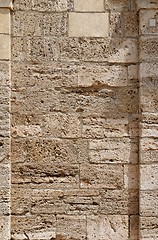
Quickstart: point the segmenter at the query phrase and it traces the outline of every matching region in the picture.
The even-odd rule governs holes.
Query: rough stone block
[[[91,115],[89,114],[85,114],[87,115],[83,115],[83,119],[82,121],[83,125],[82,130],[82,137],[87,138],[93,138],[122,137],[131,137],[138,136],[138,121],[137,117],[139,116],[134,116],[134,115],[130,117],[126,114],[104,114],[99,116],[99,114],[95,114]]]
[[[69,37],[108,37],[109,33],[108,31],[109,29],[109,14],[107,13],[69,13]]]
[[[120,1],[112,0],[105,0],[105,8],[111,10],[120,12],[119,11],[125,10],[129,10],[130,8],[130,1],[128,0],[118,0]],[[135,0],[131,1],[133,2]]]
[[[88,216],[87,221],[87,239],[90,240],[101,240],[105,239],[108,240],[112,240],[110,239],[116,240],[121,239],[119,240],[124,240],[128,238],[128,216],[110,215],[105,215],[107,216],[102,215],[100,216]]]
[[[4,188],[8,189],[9,192],[10,184],[10,174],[11,174],[10,170],[10,166],[7,164],[0,164],[0,188]]]
[[[79,185],[79,167],[78,165],[70,164],[53,164],[53,166],[51,162],[46,163],[43,168],[43,164],[39,164],[38,162],[32,163],[21,164],[23,163],[16,164],[12,164],[12,183],[15,184],[24,184],[30,187],[37,188],[49,188],[77,188]]]
[[[156,113],[145,113],[143,114],[142,114],[141,118],[140,127],[140,131],[141,137],[152,137],[157,138],[158,134],[158,114]]]
[[[150,165],[141,165],[140,168],[140,189],[143,190],[157,190],[158,188],[158,164],[154,164]]]
[[[89,143],[89,161],[92,163],[137,163],[138,159],[138,143],[137,139],[135,140],[127,138],[108,138],[104,140],[90,140]]]
[[[0,33],[6,34],[10,34],[10,10],[8,9],[0,9]]]
[[[57,225],[56,223],[57,230],[57,234],[56,239],[66,239],[64,240],[73,239],[80,239],[85,240],[87,239],[86,234],[87,233],[86,228],[86,216],[71,216],[61,215],[57,215]]]
[[[122,16],[124,25],[124,36],[127,37],[137,37],[139,32],[139,18],[138,13],[133,11],[128,11],[130,12],[123,12]]]
[[[158,238],[158,217],[140,217],[140,235],[141,239],[146,239],[148,240],[153,239],[153,240]]]
[[[157,0],[138,0],[138,7],[141,8],[150,8],[148,9],[153,8],[158,8],[158,5]]]
[[[134,215],[138,214],[139,205],[138,200],[139,202],[139,195],[138,190],[131,190],[125,189],[127,190],[103,190],[100,192],[101,198],[99,210],[98,212],[101,214],[103,214],[108,215],[106,214],[113,215],[115,214],[120,215]]]
[[[8,86],[9,84],[10,79],[8,78],[10,78],[9,73],[10,75],[10,68],[9,63],[1,61],[0,64],[0,86]]]
[[[83,12],[81,11],[86,12],[97,12],[104,11],[104,0],[86,0],[88,1],[80,0],[74,0],[74,10],[76,11]]]
[[[109,32],[111,37],[122,37],[123,35],[123,29],[122,14],[119,12],[111,11],[110,14],[110,21]]]
[[[99,165],[93,164],[82,164],[80,167],[80,184],[81,188],[99,188],[116,189],[121,188],[123,184],[123,167],[121,166],[115,166],[103,164],[97,164]]]
[[[140,140],[140,159],[141,163],[148,163],[157,162],[158,160],[158,139],[156,138],[143,138],[141,139]]]
[[[140,32],[141,34],[150,35],[156,35],[158,34],[157,29],[158,25],[157,24],[157,13],[158,11],[156,10],[141,10],[140,13],[140,20],[141,18],[140,25]],[[155,21],[155,26],[149,26],[151,25],[150,23],[152,20]],[[158,8],[158,5],[157,6]]]
[[[12,8],[12,0],[0,0],[0,8]]]
[[[11,55],[10,48],[10,36],[8,35],[0,34],[0,60],[9,60],[10,58],[10,53]]]
[[[2,187],[4,188],[0,188],[0,217],[5,215],[8,216],[9,216],[10,212],[10,192],[8,188]]]
[[[11,217],[12,227],[11,231],[12,233],[12,238],[15,239],[22,239],[19,237],[23,236],[27,236],[26,235],[32,240],[38,239],[47,240],[53,238],[55,238],[56,234],[55,232],[56,228],[55,227],[55,223],[56,221],[55,216],[51,215],[37,215],[33,216],[13,216]]]
[[[0,219],[0,239],[6,240],[10,239],[10,217],[6,216],[1,216]]]
[[[158,58],[158,38],[156,37],[151,36],[143,37],[144,36],[140,37],[140,60],[144,62],[146,61],[147,62],[157,62]]]
[[[138,56],[137,45],[138,43],[136,39],[132,39],[112,38],[63,38],[59,40],[60,56],[61,60],[66,61],[88,61],[97,62],[97,61],[101,62],[122,63],[126,62],[127,63],[137,63],[138,61]]]
[[[4,163],[8,162],[8,160],[10,149],[10,139],[8,138],[0,137],[0,164],[1,162]]]
[[[152,191],[140,191],[140,212],[141,216],[145,217],[146,216],[150,217],[154,216],[158,216],[158,192],[156,189],[155,191],[151,190]]]

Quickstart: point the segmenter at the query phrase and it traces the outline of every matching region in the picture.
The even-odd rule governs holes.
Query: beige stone
[[[8,9],[0,9],[0,33],[10,34],[10,10]]]
[[[113,239],[114,240],[119,240],[117,239],[123,240],[128,238],[128,216],[110,215],[103,216],[105,215],[97,216],[91,216],[89,215],[87,219],[87,239],[90,240],[105,240],[103,239],[109,240]]]
[[[10,217],[8,216],[0,216],[0,239],[6,240],[10,239]]]
[[[108,31],[109,21],[109,17],[108,13],[69,13],[69,37],[108,37],[109,33]]]
[[[139,238],[140,231],[139,222],[139,215],[131,215],[129,219],[130,228],[129,233],[130,240],[138,240]]]
[[[10,50],[10,36],[8,35],[0,34],[0,59],[9,60],[10,58],[10,53],[11,55]]]
[[[140,189],[143,190],[157,190],[158,186],[158,166],[157,164],[153,164],[151,165],[141,165],[140,168]]]
[[[140,140],[140,159],[141,163],[148,163],[157,162],[158,156],[158,139],[154,138],[143,138],[141,139]]]
[[[64,240],[73,239],[81,239],[85,240],[87,239],[86,236],[86,216],[71,216],[61,215],[57,215],[57,234],[56,239],[66,239]]]
[[[144,61],[149,62],[157,62],[158,56],[158,50],[157,52],[158,46],[158,38],[153,36],[143,36],[141,37],[140,38],[140,60],[144,62]]]
[[[116,189],[121,188],[123,184],[123,170],[122,166],[113,166],[106,164],[97,164],[99,165],[93,164],[82,164],[80,168],[80,184],[81,188],[97,188]]]
[[[12,8],[12,2],[14,1],[10,0],[0,0],[0,8]]]
[[[123,10],[129,10],[130,8],[130,1],[128,0],[118,0],[120,1],[116,0],[105,0],[105,8],[108,9],[115,11],[121,12]],[[135,0],[131,1],[134,2],[134,1]]]
[[[124,168],[124,188],[127,189],[139,189],[139,169],[138,165],[134,165],[130,164],[131,165],[125,165]]]
[[[141,8],[150,8],[148,9],[153,8],[157,8],[158,6],[157,0],[151,0],[153,1],[149,0],[138,0],[138,7]]]
[[[104,0],[86,0],[88,1],[82,0],[74,0],[74,10],[76,11],[91,12],[91,11],[93,12],[97,12],[104,11]]]
[[[141,190],[143,191],[140,191],[140,213],[142,217],[146,216],[150,217],[154,216],[158,216],[158,191],[156,190],[152,190],[148,191],[150,190],[145,191]]]
[[[148,239],[148,240],[152,239],[154,240],[158,238],[158,217],[140,217],[140,239]]]
[[[141,10],[140,13],[140,20],[141,18],[140,25],[140,32],[141,34],[150,35],[156,35],[158,34],[157,29],[158,31],[157,18],[157,13],[158,11],[157,10],[153,10],[149,9],[151,10]],[[150,26],[150,21],[153,20],[155,21],[155,26]]]

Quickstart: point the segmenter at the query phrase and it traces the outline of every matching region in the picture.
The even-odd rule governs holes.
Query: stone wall
[[[0,189],[2,196],[0,204],[0,239],[9,240],[11,235],[11,240],[147,240],[155,240],[158,236],[157,219],[157,206],[158,202],[157,189],[158,178],[157,167],[158,123],[157,118],[157,63],[158,5],[156,1],[138,0],[15,0],[12,13],[11,44],[10,43],[10,16],[11,0],[6,1],[0,0],[0,21],[0,47],[1,111],[2,133],[0,137],[1,159]],[[11,153],[11,177],[12,181],[10,186],[10,151]],[[10,44],[12,51],[10,72]],[[10,219],[10,202],[11,204],[11,222]],[[12,128],[10,138],[10,124]]]

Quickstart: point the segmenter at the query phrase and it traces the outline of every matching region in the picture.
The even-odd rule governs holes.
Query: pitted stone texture
[[[56,223],[57,230],[57,234],[56,239],[58,240],[62,240],[62,239],[66,240],[73,239],[80,239],[85,240],[87,239],[86,236],[86,216],[71,216],[61,215],[57,215],[57,225]]]
[[[138,7],[141,8],[150,8],[148,9],[153,8],[158,8],[158,4],[157,0],[138,0]]]
[[[90,140],[89,143],[89,161],[92,163],[115,163],[113,164],[120,163],[137,163],[138,155],[138,143],[137,139],[121,138],[106,138],[108,139],[100,140]]]
[[[0,60],[9,60],[10,58],[11,53],[10,50],[10,36],[8,35],[0,34]]]
[[[83,12],[81,11],[86,12],[98,12],[102,11],[100,12],[104,11],[104,0],[86,0],[88,1],[82,0],[74,0],[74,10],[76,11]]]
[[[5,187],[1,187],[3,188],[0,188],[0,217],[3,216],[9,216],[10,212],[10,193],[9,188]]]
[[[6,216],[0,216],[0,239],[6,240],[10,239],[10,217]]]
[[[80,184],[81,188],[97,188],[116,189],[121,188],[123,185],[123,167],[121,166],[117,166],[102,164],[97,164],[99,165],[93,164],[82,164],[80,168]]]
[[[109,18],[109,14],[107,13],[69,13],[69,37],[108,37]]]
[[[140,130],[140,135],[143,137],[151,137],[156,139],[158,135],[158,114],[156,113],[144,113],[144,115],[143,113],[141,117]],[[156,140],[155,143],[156,145]]]
[[[46,240],[50,239],[55,238],[56,235],[55,230],[56,230],[55,225],[55,220],[56,222],[55,216],[51,215],[42,215],[44,216],[38,215],[34,215],[36,216],[12,216],[12,228],[11,230],[12,234],[12,238],[16,240],[21,239],[21,238],[24,239],[26,238],[22,238],[27,236],[30,238],[28,239],[34,240],[38,239],[42,240]]]
[[[105,0],[105,8],[108,9],[115,11],[119,11],[117,12],[124,10],[129,10],[130,8],[130,1],[128,0]],[[134,0],[131,1],[134,2]]]
[[[158,164],[153,164],[151,165],[141,165],[140,168],[140,189],[143,190],[158,190]]]
[[[8,9],[0,9],[0,33],[10,34],[10,10]]]
[[[140,13],[140,20],[141,18],[140,25],[140,33],[143,34],[147,35],[151,35],[154,34],[152,35],[158,34],[158,10],[141,10]],[[155,26],[150,26],[150,22],[151,20],[155,21]],[[158,4],[157,5],[158,7]]]
[[[140,217],[140,229],[141,233],[140,235],[140,239],[149,240],[153,239],[154,240],[158,238],[158,217]]]
[[[9,77],[10,79],[10,66],[8,62],[0,61],[0,85],[3,86],[8,86],[10,85],[9,81],[10,81]]]
[[[151,191],[147,190],[149,191],[140,191],[140,213],[142,217],[146,216],[150,217],[154,216],[158,216],[158,191],[156,190],[149,190]]]
[[[111,215],[107,215],[107,216],[102,215],[100,216],[88,216],[87,219],[87,239],[90,240],[105,240],[103,239],[110,240],[116,240],[121,239],[119,240],[124,240],[128,238],[128,216]]]
[[[140,139],[140,159],[141,163],[147,163],[158,162],[158,138],[152,138],[148,137],[150,138],[144,138]]]
[[[142,36],[141,38],[140,36],[140,60],[143,62],[157,62],[158,58],[158,38],[156,37],[150,36],[146,37]]]

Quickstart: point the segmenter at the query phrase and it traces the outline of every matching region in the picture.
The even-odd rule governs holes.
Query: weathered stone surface
[[[10,50],[10,36],[8,35],[0,34],[0,60],[9,60],[10,58],[10,53],[11,55]]]
[[[12,0],[0,0],[0,8],[12,8]]]
[[[10,165],[8,164],[0,164],[0,188],[4,188],[9,189],[10,187]]]
[[[3,86],[7,86],[11,83],[9,83],[10,79],[9,80],[10,74],[10,68],[9,63],[2,61],[0,61],[0,85]]]
[[[73,12],[69,13],[69,37],[108,37],[109,33],[109,14],[107,13],[76,13]],[[85,23],[86,21],[86,25]]]
[[[133,11],[131,13],[131,11],[129,12],[124,12],[123,15],[124,31],[124,36],[127,37],[136,37],[138,36],[139,24],[138,25],[139,20],[138,13]]]
[[[47,240],[52,238],[50,237],[55,237],[56,234],[55,233],[56,228],[55,227],[56,221],[55,216],[51,215],[37,215],[33,216],[12,216],[11,221],[12,219],[12,238],[14,239],[18,239],[22,236],[28,236],[31,240],[38,239]]]
[[[6,34],[10,34],[10,10],[8,9],[0,9],[0,33]],[[0,5],[1,7],[1,3],[0,1]]]
[[[105,0],[105,6],[107,9],[119,11],[126,10],[130,9],[130,1],[128,0],[118,0],[120,1],[114,0]]]
[[[141,163],[157,162],[158,160],[158,139],[154,138],[142,138],[140,141],[140,159]]]
[[[144,62],[146,61],[147,62],[157,62],[158,58],[158,38],[156,37],[149,36],[147,37],[140,37],[140,60]]]
[[[138,165],[134,165],[130,164],[131,165],[125,165],[124,168],[124,188],[127,189],[139,189],[139,169]]]
[[[9,188],[5,187],[1,187],[3,188],[0,188],[0,217],[3,216],[9,216],[10,212],[10,193]]]
[[[10,217],[6,216],[0,216],[0,239],[6,240],[10,239],[10,222],[9,224],[10,220]]]
[[[86,2],[83,0],[74,0],[74,10],[76,11],[91,12],[89,11],[95,12],[104,11],[104,0],[87,0]]]
[[[141,191],[140,194],[140,212],[141,216],[147,216],[149,217],[154,216],[158,216],[158,191],[156,190],[154,191],[150,190],[152,191],[147,190],[149,191]]]
[[[158,114],[156,113],[145,113],[143,114],[142,114],[141,118],[140,131],[140,135],[143,137],[152,137],[157,138],[158,134]],[[155,143],[156,145],[156,142]]]
[[[150,8],[148,9],[153,8],[157,8],[158,6],[157,0],[151,0],[153,1],[149,0],[138,0],[138,7],[141,8]]]
[[[8,161],[9,153],[10,146],[10,142],[9,138],[4,138],[2,135],[0,138],[0,163],[3,162],[1,163],[6,163]]]
[[[140,189],[143,190],[157,190],[158,188],[158,166],[157,164],[153,164],[151,165],[141,165],[140,170]]]
[[[139,202],[138,195],[138,191],[136,190],[103,190],[99,193],[101,194],[101,198],[99,210],[99,213],[103,214],[107,214],[112,215],[110,214],[125,215],[134,215],[138,214],[138,205],[139,207],[138,200]]]
[[[88,216],[87,221],[87,239],[90,240],[101,240],[105,239],[109,240],[113,239],[114,240],[119,240],[117,239],[123,240],[128,238],[128,216],[110,215],[105,215],[107,216],[102,215],[100,216]]]
[[[142,239],[146,239],[148,240],[153,239],[157,239],[158,237],[158,217],[140,217],[140,228],[141,232],[140,237]]]
[[[86,165],[82,164],[82,165],[80,168],[80,179],[81,183],[80,184],[81,188],[97,188],[116,189],[121,188],[123,184],[123,170],[122,166],[115,166],[109,165],[103,164],[105,165],[100,164],[96,165],[97,164],[88,164]]]
[[[57,230],[57,234],[56,239],[59,240],[80,239],[86,240],[87,239],[86,237],[87,233],[86,228],[86,216],[73,216],[61,215],[57,215],[57,226],[56,224]]]
[[[137,215],[131,215],[129,218],[130,229],[129,232],[129,236],[131,240],[138,240],[139,238],[140,231],[139,224],[139,216]]]
[[[137,163],[138,157],[138,143],[137,139],[135,140],[127,138],[108,138],[104,140],[90,140],[89,143],[89,159],[91,163],[115,163],[113,164],[120,163]]]
[[[157,31],[157,22],[156,24],[157,17],[157,13],[158,11],[157,10],[153,10],[149,9],[151,10],[141,10],[140,13],[140,20],[141,18],[140,25],[140,32],[141,34],[150,35],[156,35],[158,34]],[[150,21],[153,21],[151,20],[155,20],[155,26],[150,26]]]

